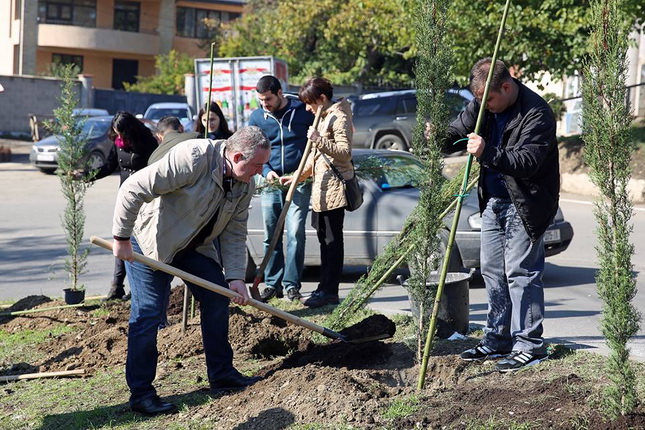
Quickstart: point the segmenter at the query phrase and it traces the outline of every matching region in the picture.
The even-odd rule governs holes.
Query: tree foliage
[[[584,65],[583,82],[583,138],[585,142],[585,160],[591,168],[590,177],[602,194],[595,203],[595,214],[598,224],[597,236],[598,240],[597,250],[600,268],[596,276],[598,293],[603,302],[602,331],[611,350],[608,362],[608,373],[613,385],[608,388],[606,400],[611,415],[632,413],[637,404],[634,373],[629,361],[628,340],[638,332],[640,315],[632,303],[636,290],[636,283],[631,260],[635,250],[629,239],[633,227],[630,221],[634,210],[626,187],[632,172],[629,165],[635,146],[630,134],[631,111],[625,86],[628,65],[626,59],[629,29],[632,22],[618,9],[619,0],[593,0],[592,5],[592,30],[590,39],[591,55]]]
[[[156,94],[166,94],[171,95],[184,93],[184,75],[190,73],[194,73],[194,63],[192,58],[173,50],[166,55],[161,54],[155,57],[155,66],[157,74],[147,77],[137,76],[137,82],[133,84],[124,83],[124,87],[128,91]]]
[[[68,257],[65,261],[65,267],[70,279],[71,289],[76,290],[84,288],[80,281],[81,275],[86,272],[87,260],[90,248],[82,246],[85,222],[84,199],[85,193],[92,183],[75,179],[75,171],[81,166],[82,160],[86,159],[87,153],[86,145],[87,139],[82,136],[82,122],[73,116],[73,111],[78,103],[78,96],[76,92],[74,78],[75,74],[74,65],[67,65],[60,69],[63,81],[61,87],[60,106],[54,110],[55,121],[48,123],[48,127],[58,138],[60,148],[58,152],[58,168],[56,172],[60,180],[62,194],[66,201],[66,205],[61,220],[67,244]]]
[[[414,0],[349,0],[342,2],[331,0],[251,0],[243,17],[226,27],[219,51],[220,56],[243,56],[274,55],[288,62],[293,82],[299,83],[311,75],[323,75],[339,84],[355,84],[397,87],[414,87],[414,66],[419,49],[414,34]],[[513,4],[507,24],[504,61],[508,64],[516,66],[526,80],[537,79],[546,71],[556,78],[578,71],[589,49],[588,39],[590,18],[589,0],[527,0]],[[480,1],[454,0],[449,4],[446,43],[451,46],[455,64],[452,78],[462,85],[467,83],[469,70],[475,60],[491,55],[495,42],[501,1],[486,0]],[[634,24],[642,21],[645,11],[642,0],[621,1],[621,8]]]

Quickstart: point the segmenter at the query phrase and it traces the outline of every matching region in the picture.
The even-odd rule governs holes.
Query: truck
[[[241,57],[219,58],[213,59],[211,71],[211,60],[207,58],[195,59],[195,78],[197,107],[203,108],[209,99],[219,105],[232,131],[247,125],[251,112],[260,106],[256,92],[256,84],[261,77],[267,75],[273,75],[280,81],[283,91],[288,91],[288,67],[285,61],[269,56],[259,57]]]

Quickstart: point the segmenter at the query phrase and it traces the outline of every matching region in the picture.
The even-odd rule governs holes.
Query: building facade
[[[194,57],[202,57],[208,54],[203,41],[209,38],[208,22],[227,22],[240,16],[246,1],[226,0],[221,1],[193,0],[0,0],[0,56],[4,59],[0,63],[0,75],[36,75],[49,74],[55,65],[72,63],[78,66],[80,73],[93,75],[95,88],[123,89],[123,82],[136,82],[136,76],[149,76],[155,73],[155,55],[166,54],[172,49]]]

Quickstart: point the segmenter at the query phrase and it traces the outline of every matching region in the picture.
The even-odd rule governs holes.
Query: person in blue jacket
[[[269,161],[263,167],[262,176],[268,181],[261,194],[262,209],[265,230],[264,241],[266,253],[275,233],[282,235],[282,231],[275,232],[277,221],[284,206],[287,190],[279,186],[279,178],[293,174],[296,171],[302,158],[307,141],[307,131],[313,123],[314,116],[306,111],[304,104],[295,98],[287,98],[284,94],[279,80],[272,75],[262,76],[256,86],[257,96],[262,106],[251,113],[248,125],[260,127],[271,142],[271,153]],[[285,219],[287,248],[285,257],[281,237],[271,255],[264,273],[265,288],[260,295],[265,303],[272,298],[285,296],[292,301],[300,300],[301,278],[304,264],[305,242],[305,225],[311,194],[311,183],[307,182],[297,186]]]

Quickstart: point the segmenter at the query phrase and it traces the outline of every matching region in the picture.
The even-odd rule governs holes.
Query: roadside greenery
[[[636,281],[631,259],[634,254],[634,247],[631,241],[633,206],[627,188],[631,173],[629,164],[635,148],[630,135],[630,125],[632,120],[631,107],[626,96],[625,83],[628,65],[626,58],[629,31],[631,22],[619,7],[622,2],[615,0],[595,0],[591,2],[592,30],[590,39],[591,53],[589,60],[584,63],[583,86],[583,122],[585,149],[585,160],[591,169],[590,178],[602,193],[595,203],[594,211],[598,224],[597,237],[599,242],[596,247],[600,268],[596,276],[598,294],[604,303],[601,329],[611,350],[607,366],[609,377],[613,384],[607,388],[605,401],[608,415],[615,417],[633,412],[638,404],[635,382],[635,372],[629,360],[629,349],[626,343],[638,332],[641,316],[632,303],[636,291]]]
[[[161,54],[155,57],[155,62],[156,74],[148,77],[137,76],[137,81],[133,84],[124,82],[124,87],[128,91],[157,94],[179,95],[184,94],[185,82],[184,74],[194,73],[194,64],[192,58],[175,50],[171,50],[168,54]]]
[[[88,153],[86,147],[87,139],[81,135],[83,123],[72,114],[78,103],[78,97],[75,86],[74,75],[74,66],[68,65],[62,69],[61,97],[59,97],[60,107],[54,110],[55,121],[47,124],[48,129],[59,138],[58,165],[56,172],[60,180],[61,192],[66,201],[66,206],[61,217],[61,221],[67,244],[67,251],[69,256],[65,261],[65,269],[68,273],[72,290],[80,290],[85,289],[80,280],[81,275],[86,273],[87,258],[90,251],[88,246],[82,246],[85,222],[84,197],[88,188],[94,183],[84,180],[77,180],[75,173],[87,158]]]
[[[313,75],[323,75],[339,84],[359,84],[365,86],[414,87],[414,67],[421,48],[414,34],[415,0],[386,0],[374,1],[352,0],[341,2],[330,0],[250,0],[242,17],[223,27],[224,40],[220,43],[219,56],[242,56],[273,55],[288,61],[292,83],[298,83]],[[589,0],[530,0],[514,3],[507,25],[504,62],[521,68],[523,80],[535,80],[547,71],[555,80],[579,70],[583,60],[589,53],[588,35],[590,23]],[[455,0],[449,3],[447,22],[447,43],[452,49],[454,64],[452,79],[465,86],[474,58],[488,57],[493,50],[497,30],[498,11],[503,2]],[[620,2],[620,7],[635,28],[645,15],[645,6],[641,0],[629,0]]]

